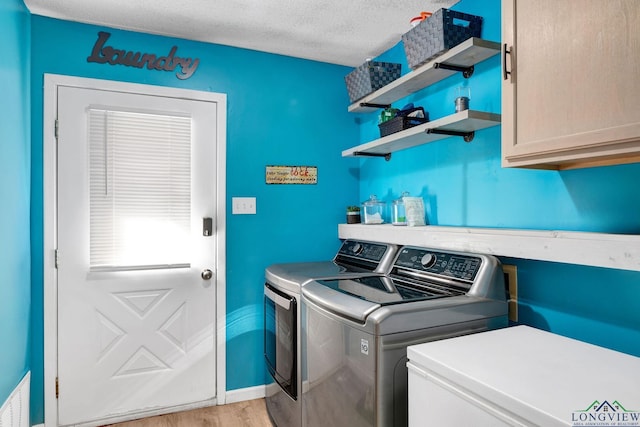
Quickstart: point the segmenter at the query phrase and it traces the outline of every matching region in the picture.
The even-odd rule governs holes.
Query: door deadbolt
[[[209,237],[213,235],[213,223],[212,218],[208,217],[207,218],[203,218],[203,236],[208,237]]]
[[[213,272],[209,269],[205,269],[201,272],[201,276],[203,280],[210,280],[213,276]]]

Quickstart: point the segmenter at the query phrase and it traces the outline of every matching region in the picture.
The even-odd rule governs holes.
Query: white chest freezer
[[[640,426],[640,358],[525,326],[514,327],[411,346],[407,348],[409,380],[409,427],[436,426],[546,426]]]

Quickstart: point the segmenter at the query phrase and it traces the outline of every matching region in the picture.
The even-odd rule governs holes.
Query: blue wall
[[[640,356],[640,272],[580,266],[566,264],[504,258],[502,261],[506,264],[516,265],[518,269],[519,301],[519,322],[630,354]]]
[[[360,199],[364,200],[372,193],[390,203],[404,191],[424,198],[429,223],[433,225],[537,229],[577,230],[598,232],[640,234],[640,192],[637,188],[640,177],[640,164],[623,165],[558,172],[501,168],[501,128],[498,126],[477,132],[474,141],[466,143],[460,138],[454,137],[395,153],[389,162],[376,158],[360,160]],[[506,263],[518,266],[519,298],[522,323],[527,324],[640,356],[640,273],[634,272],[513,259],[504,259]],[[460,75],[453,76],[394,104],[398,108],[409,102],[424,106],[432,120],[454,113],[455,88],[462,85],[471,86],[471,109],[501,113],[501,73],[500,54],[476,66],[475,73],[467,81]],[[500,42],[500,0],[482,1],[461,0],[453,9],[485,17],[482,38]],[[360,143],[378,138],[377,113],[360,115]],[[401,43],[379,57],[385,60],[403,63],[403,72],[409,72]]]
[[[2,98],[0,105],[0,387],[0,406],[29,369],[30,346],[29,319],[31,299],[30,292],[30,246],[29,237],[30,149],[29,92],[28,81],[29,69],[30,21],[29,14],[21,0],[3,0],[0,4],[0,57],[2,61],[0,68],[0,91]]]
[[[349,68],[203,43],[114,30],[110,44],[132,50],[162,53],[177,44],[181,53],[201,58],[201,65],[191,80],[179,80],[172,74],[85,62],[101,28],[28,15],[20,0],[5,0],[0,7],[0,50],[3,58],[17,58],[0,67],[5,102],[0,108],[0,184],[2,248],[0,260],[0,324],[12,326],[0,328],[0,399],[5,398],[30,366],[33,376],[32,422],[43,422],[42,179],[42,73],[63,74],[227,93],[228,97],[227,185],[227,318],[227,386],[229,390],[262,384],[265,378],[261,360],[262,280],[264,267],[273,262],[327,259],[337,249],[336,224],[344,221],[343,206],[365,200],[372,192],[389,202],[405,190],[425,198],[429,222],[438,225],[578,230],[617,233],[639,233],[640,193],[632,187],[640,177],[640,164],[560,172],[504,169],[500,167],[500,126],[477,132],[471,144],[454,137],[394,154],[391,161],[342,159],[339,152],[348,147],[377,138],[377,115],[346,114],[348,102],[343,79]],[[640,273],[506,258],[502,261],[518,266],[521,322],[633,354],[639,355]],[[471,108],[500,113],[500,60],[498,55],[479,65],[469,81],[456,75],[402,101],[424,105],[433,119],[452,113],[455,86],[468,84],[472,88]],[[302,164],[319,166],[318,186],[267,186],[264,182],[264,166]],[[477,2],[463,0],[453,8],[485,17],[483,38],[500,41],[500,0]],[[257,196],[257,216],[232,216],[229,209],[232,196]],[[29,133],[32,133],[31,196],[32,297],[29,292]],[[381,56],[406,65],[401,44]],[[29,318],[31,297],[32,346],[29,350]],[[301,250],[302,239],[311,238],[314,244]],[[31,82],[26,81],[31,66]]]
[[[357,160],[341,160],[340,152],[358,139],[356,118],[346,112],[348,100],[343,78],[350,70],[345,67],[229,47],[102,28],[35,16],[32,20],[32,38],[33,206],[33,261],[33,310],[34,338],[33,361],[33,420],[43,421],[42,239],[42,95],[43,73],[53,73],[226,93],[228,97],[227,160],[227,385],[228,390],[264,384],[264,365],[262,357],[262,289],[265,267],[274,262],[322,260],[332,257],[338,247],[337,224],[344,221],[345,206],[357,202]],[[112,32],[108,45],[128,50],[164,54],[175,44],[179,55],[201,58],[199,68],[189,80],[180,80],[172,73],[86,62],[100,30]],[[265,185],[265,165],[310,165],[318,167],[318,185]],[[257,215],[231,215],[231,198],[235,197],[255,196],[257,200]]]

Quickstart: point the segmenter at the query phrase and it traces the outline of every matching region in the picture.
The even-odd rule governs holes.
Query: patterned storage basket
[[[430,17],[422,21],[416,26],[402,36],[405,52],[409,66],[413,69],[444,53],[449,49],[472,37],[480,37],[483,17],[472,15],[446,9],[440,9]]]
[[[368,61],[355,69],[345,77],[345,81],[351,102],[358,100],[399,78],[401,73],[401,64],[382,62]]]

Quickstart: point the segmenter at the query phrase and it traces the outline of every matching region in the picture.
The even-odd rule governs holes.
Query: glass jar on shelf
[[[404,201],[402,197],[408,197],[410,193],[406,191],[402,193],[401,197],[397,199],[392,202],[392,224],[398,226],[406,226],[407,224],[406,214]]]
[[[371,195],[369,199],[363,202],[364,220],[364,224],[380,224],[384,223],[384,218],[386,207],[386,203],[377,199],[376,195]]]

